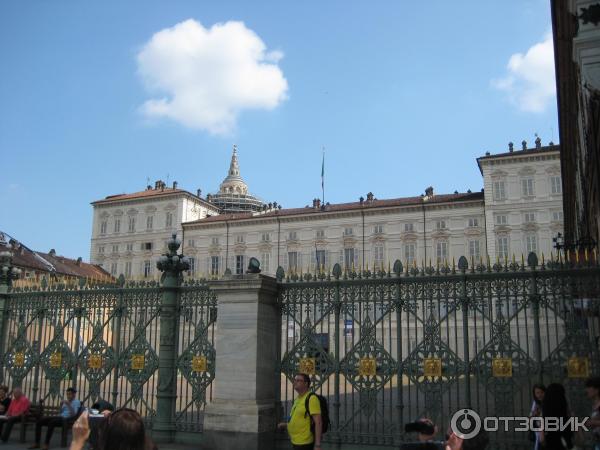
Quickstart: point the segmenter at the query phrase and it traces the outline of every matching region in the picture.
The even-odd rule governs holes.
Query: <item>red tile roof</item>
[[[371,203],[365,200],[362,204],[358,202],[331,204],[324,209],[317,209],[310,207],[275,210],[260,214],[247,213],[225,214],[213,216],[191,222],[187,222],[183,225],[200,224],[240,220],[256,218],[275,217],[284,217],[308,214],[315,214],[331,212],[371,209],[398,206],[422,205],[423,201],[423,197],[419,196],[414,197],[408,197],[392,199],[374,199]],[[473,201],[482,201],[484,197],[483,191],[473,193],[464,193],[435,195],[427,200],[426,204]]]
[[[118,201],[137,199],[164,197],[179,194],[186,194],[206,203],[206,201],[189,192],[188,191],[176,188],[169,188],[165,187],[164,189],[148,189],[143,191],[127,194],[122,194],[110,195],[103,199],[92,202],[91,205],[103,204]]]

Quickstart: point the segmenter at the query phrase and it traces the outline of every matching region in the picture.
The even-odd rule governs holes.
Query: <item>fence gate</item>
[[[59,405],[68,386],[75,386],[83,403],[88,406],[99,399],[104,399],[119,407],[133,407],[145,417],[150,428],[157,411],[157,392],[160,338],[161,290],[157,282],[122,283],[122,286],[87,286],[83,282],[77,286],[55,285],[51,287],[44,285],[38,290],[15,289],[5,296],[5,308],[1,324],[0,341],[1,360],[0,383],[13,387],[19,384],[32,402],[44,401],[48,405]],[[198,432],[202,430],[203,409],[210,394],[215,371],[214,329],[216,318],[216,297],[205,284],[192,281],[179,288],[176,322],[177,338],[177,396],[174,421],[178,431]]]
[[[415,438],[404,433],[404,425],[424,416],[432,418],[439,428],[441,439],[455,411],[469,406],[481,416],[528,416],[532,400],[531,391],[534,383],[560,382],[565,385],[571,408],[576,415],[586,416],[590,407],[584,396],[584,379],[600,370],[598,343],[600,337],[600,270],[595,260],[572,264],[556,261],[539,265],[535,254],[531,254],[528,263],[469,266],[463,256],[458,267],[403,268],[398,260],[393,269],[376,273],[344,271],[337,264],[331,273],[285,274],[278,270],[279,298],[282,315],[281,399],[287,415],[295,395],[291,386],[293,375],[300,371],[311,375],[313,388],[329,399],[332,430],[325,437],[331,441],[368,444],[395,445]],[[527,433],[498,433],[490,435],[495,448],[530,447]]]

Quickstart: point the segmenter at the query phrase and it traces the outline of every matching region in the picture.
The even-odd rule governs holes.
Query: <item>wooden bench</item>
[[[46,406],[42,400],[39,403],[30,405],[29,412],[21,416],[20,443],[26,443],[26,430],[28,425],[32,424],[35,426],[37,422],[41,417],[50,416],[60,416],[61,408],[60,406]],[[82,414],[85,409],[82,404],[75,416],[62,422],[61,431],[61,447],[67,447],[67,442],[68,434],[77,418]]]

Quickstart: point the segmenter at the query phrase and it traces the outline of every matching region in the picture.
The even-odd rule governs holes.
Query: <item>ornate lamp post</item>
[[[12,253],[8,251],[2,251],[0,254],[0,292],[6,292],[11,285],[13,280],[18,279],[22,271],[18,268],[12,265]]]
[[[163,272],[161,279],[162,288],[160,318],[160,333],[157,399],[157,411],[153,429],[153,437],[158,442],[172,442],[175,431],[175,425],[174,420],[176,392],[177,327],[178,317],[176,312],[178,297],[178,291],[182,278],[182,272],[189,269],[189,259],[176,253],[181,244],[174,233],[167,243],[169,251],[158,259],[157,268]]]

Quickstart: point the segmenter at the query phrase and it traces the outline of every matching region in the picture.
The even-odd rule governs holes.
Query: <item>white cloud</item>
[[[509,100],[520,109],[527,112],[544,112],[555,97],[556,91],[552,34],[548,32],[542,41],[531,46],[525,53],[516,53],[511,56],[507,65],[507,74],[503,78],[492,80],[492,86],[507,93]]]
[[[209,30],[192,18],[169,28],[164,29],[154,34],[137,55],[138,71],[152,97],[139,108],[144,115],[151,118],[169,118],[191,128],[203,129],[215,134],[229,134],[235,127],[238,114],[245,109],[273,109],[287,98],[288,83],[277,64],[284,54],[279,51],[268,51],[260,37],[241,22],[235,21],[215,24]]]

